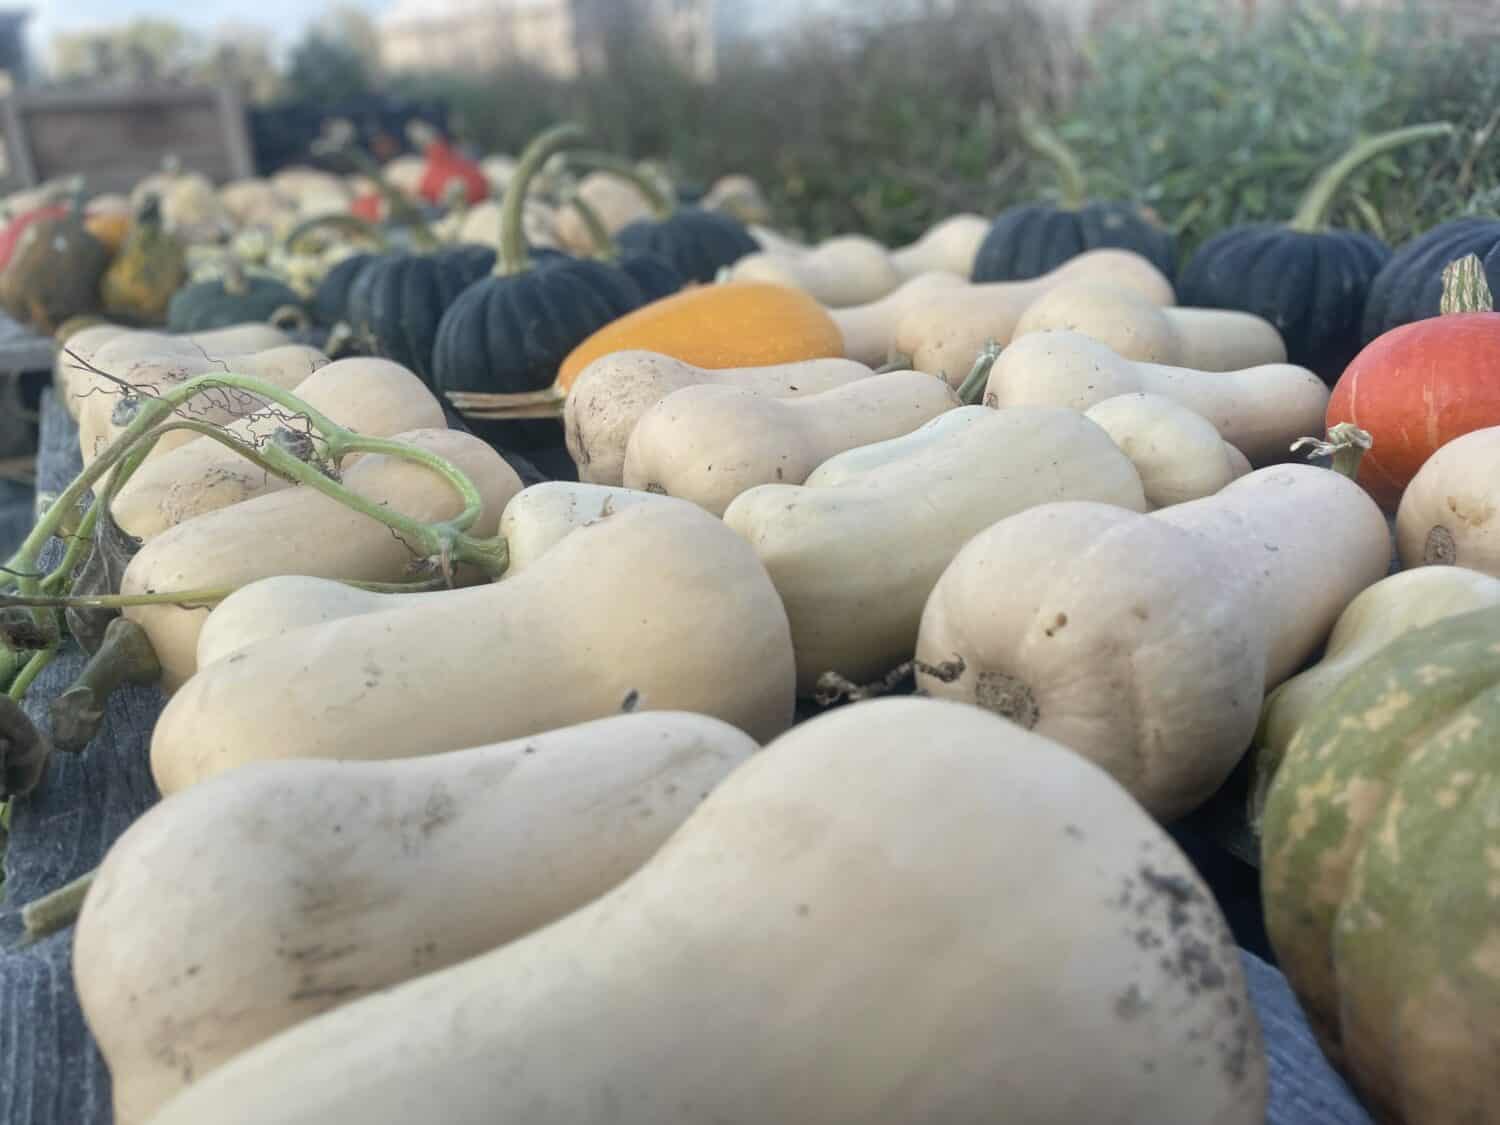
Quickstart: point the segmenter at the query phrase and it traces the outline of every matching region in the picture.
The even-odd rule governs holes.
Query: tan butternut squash
[[[897,288],[903,280],[883,245],[865,236],[843,236],[827,240],[801,254],[787,255],[762,252],[743,257],[730,268],[732,280],[773,283],[803,290],[824,305],[835,308],[865,304],[882,298]]]
[[[171,1096],[255,1044],[330,1009],[513,941],[606,893],[644,863],[714,787],[757,748],[752,739],[720,720],[673,711],[613,717],[503,743],[383,763],[283,762],[251,766],[182,793],[148,811],[111,847],[86,898],[74,941],[74,977],[86,1021],[110,1068],[117,1125],[143,1122]]]
[[[1291,675],[1324,639],[1347,603],[1386,572],[1391,548],[1386,520],[1364,491],[1341,473],[1300,464],[1258,470],[1210,497],[1143,516],[1096,503],[1048,504],[996,523],[966,545],[937,583],[922,618],[916,658],[928,664],[962,661],[962,673],[945,680],[918,669],[918,684],[936,696],[978,704],[1065,744],[1105,768],[1152,813],[1165,820],[1190,812],[1223,783],[1250,743],[1265,692]]]
[[[572,532],[524,573],[510,579],[425,598],[420,605],[342,618],[263,641],[203,669],[172,697],[154,729],[151,752],[153,776],[165,794],[250,762],[272,759],[327,758],[374,761],[522,737],[617,713],[623,707],[691,711],[724,719],[762,742],[787,729],[793,718],[795,668],[785,611],[756,555],[718,520],[686,502],[666,500],[624,509]]]
[[[1128,359],[1208,371],[1232,371],[1264,364],[1283,364],[1287,358],[1286,347],[1277,329],[1266,319],[1243,311],[1194,308],[1162,308],[1121,289],[1084,278],[1053,289],[1028,307],[1015,328],[1015,338],[1036,332],[1070,330],[1094,338]]]
[[[119,490],[111,508],[116,523],[130,535],[146,540],[193,517],[291,486],[290,482],[251,463],[216,440],[195,440],[145,462]],[[384,437],[411,430],[445,428],[444,409],[416,374],[396,363],[378,358],[353,358],[333,362],[313,373],[295,388],[299,399],[339,424],[366,436]],[[288,409],[274,404],[225,426],[227,432],[255,448],[272,440],[278,431],[307,432]]]
[[[199,375],[222,371],[259,378],[285,389],[294,389],[330,360],[319,350],[303,345],[284,345],[257,352],[224,357],[195,354],[162,354],[117,366],[107,354],[114,342],[101,348],[94,361],[95,366],[116,376],[143,394],[161,393]],[[126,392],[119,384],[90,373],[81,391],[88,397],[79,414],[79,444],[85,466],[89,464],[122,434],[134,415],[118,413]],[[265,407],[265,400],[246,392],[227,390],[206,390],[180,409],[183,416],[196,421],[223,425]],[[179,430],[166,433],[153,447],[150,457],[159,457],[201,437],[192,431]]]
[[[367,581],[399,581],[420,561],[387,526],[308,487],[277,490],[191,519],[156,535],[131,561],[121,581],[121,594],[231,589],[268,576],[294,574]],[[462,510],[461,498],[445,480],[418,463],[382,455],[362,456],[343,476],[343,484],[356,494],[426,523],[452,518]],[[523,487],[513,469],[490,447],[472,435],[440,428],[393,435],[399,440],[446,458],[474,482],[486,504],[472,534],[494,535],[503,506]],[[143,627],[161,663],[163,690],[174,691],[195,671],[197,639],[208,609],[166,605],[142,605],[125,609],[125,616]]]
[[[845,450],[899,437],[960,404],[957,394],[942,379],[906,370],[875,375],[817,394],[786,398],[762,395],[743,387],[704,384],[679,390],[665,397],[642,416],[629,441],[624,471],[626,487],[684,498],[719,516],[738,495],[757,485],[779,482],[800,485],[819,464]]]
[[[633,350],[611,353],[592,362],[579,375],[566,398],[563,414],[566,444],[584,482],[618,486],[623,483],[625,459],[629,438],[640,418],[659,401],[681,388],[702,384],[737,386],[761,394],[785,397],[823,392],[871,375],[868,366],[843,359],[821,359],[760,367],[707,370],[654,352]]]
[[[799,256],[807,253],[814,248],[762,224],[751,224],[748,228],[752,237],[759,244],[763,251],[780,256]]]
[[[831,671],[857,682],[872,680],[912,657],[924,604],[947,565],[970,538],[1004,516],[1057,499],[1089,499],[1144,512],[1147,505],[1136,469],[1103,429],[1073,410],[1041,408],[994,411],[981,407],[964,407],[947,412],[907,436],[852,450],[826,461],[801,485],[769,484],[744,492],[725,510],[724,521],[751,543],[773,580],[787,610],[796,649],[799,691],[810,696],[824,673]]]
[[[107,381],[91,382],[88,369],[101,354],[107,367],[100,368],[117,375],[129,365],[162,353],[176,355],[205,353],[219,358],[270,349],[292,343],[284,333],[270,325],[240,325],[184,337],[130,329],[117,325],[95,325],[70,337],[60,349],[54,365],[54,389],[70,416],[77,420],[86,398],[107,392]]]
[[[1241,474],[1231,446],[1222,440],[1216,428],[1203,417],[1163,396],[1135,392],[1104,399],[1085,412],[1086,416],[1107,431],[1134,464],[1140,476],[1149,506],[1156,509],[1213,495]]]
[[[1246,455],[1252,465],[1262,466],[1290,459],[1290,445],[1303,436],[1321,432],[1329,394],[1327,386],[1310,370],[1287,364],[1267,364],[1238,371],[1210,372],[1127,360],[1100,342],[1078,332],[1055,330],[1020,337],[1001,353],[991,370],[983,397],[986,404],[1002,409],[1018,405],[1056,405],[1085,411],[1111,397],[1142,392],[1171,399],[1211,422],[1223,439]]]
[[[1049,741],[974,709],[931,700],[899,699],[858,704],[803,724],[731,774],[640,871],[594,903],[518,942],[312,1019],[233,1060],[170,1102],[155,1125],[381,1125],[525,1123],[529,1125],[900,1125],[979,1122],[1260,1125],[1266,1114],[1266,1064],[1237,949],[1211,893],[1176,846],[1106,774]]]
[[[1003,346],[1011,341],[1024,314],[1033,303],[1060,285],[1085,278],[1115,289],[1127,291],[1154,305],[1168,306],[1176,300],[1169,280],[1143,256],[1125,250],[1107,249],[1083,252],[1049,273],[1030,281],[986,283],[932,294],[929,301],[907,312],[896,324],[892,344],[895,353],[910,357],[914,369],[942,374],[957,387],[990,341]]]
[[[901,319],[908,311],[929,303],[934,294],[967,288],[967,279],[954,273],[938,272],[924,272],[911,277],[885,296],[866,304],[828,310],[843,335],[845,357],[873,366],[884,365],[890,357],[892,337]]]
[[[595,212],[609,234],[614,235],[634,221],[653,218],[654,212],[652,203],[638,185],[623,177],[606,171],[593,171],[582,177],[576,189],[576,196]],[[589,228],[576,207],[569,203],[559,208],[555,213],[554,230],[563,247],[571,252],[585,257],[597,250]]]
[[[1442,445],[1424,463],[1403,492],[1396,518],[1397,545],[1403,567],[1437,564],[1457,565],[1500,578],[1500,426],[1473,431]]]
[[[258,580],[230,595],[211,610],[200,632],[196,652],[200,669],[258,642],[311,625],[352,616],[420,605],[424,599],[442,602],[446,592],[379,594],[325,579],[288,575]],[[523,489],[504,507],[499,530],[509,550],[505,581],[522,573],[571,532],[623,509],[643,504],[678,504],[682,501],[635,490],[565,481],[548,481]]]
[[[930,271],[946,271],[967,279],[972,276],[975,258],[982,242],[989,231],[991,221],[977,214],[965,213],[951,216],[935,224],[913,243],[890,251],[889,258],[899,274],[906,280]]]

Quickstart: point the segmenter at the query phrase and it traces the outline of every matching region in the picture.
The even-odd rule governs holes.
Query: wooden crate
[[[0,123],[5,135],[5,174],[0,179],[0,191],[10,192],[69,175],[84,175],[92,192],[126,192],[143,177],[159,169],[167,156],[176,155],[184,169],[200,172],[217,182],[253,175],[254,168],[244,108],[238,93],[230,87],[184,87],[164,86],[85,91],[19,91],[0,100]]]

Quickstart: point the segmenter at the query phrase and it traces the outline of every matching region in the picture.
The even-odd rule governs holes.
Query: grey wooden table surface
[[[39,789],[14,803],[10,843],[5,859],[5,898],[0,904],[0,1125],[107,1125],[112,1120],[108,1072],[82,1021],[71,978],[71,932],[63,932],[27,948],[13,948],[20,934],[19,906],[96,866],[113,840],[158,798],[148,767],[149,734],[163,702],[155,689],[127,688],[113,698],[99,736],[83,755],[57,755]],[[1369,1125],[1369,1120],[1322,1057],[1282,976],[1249,953],[1243,955],[1251,992],[1264,1029],[1273,1087],[1268,1125]],[[80,470],[76,428],[48,391],[43,398],[38,490],[56,493]],[[81,654],[68,650],[37,680],[26,708],[36,722],[45,724],[46,701],[62,690],[82,666]]]

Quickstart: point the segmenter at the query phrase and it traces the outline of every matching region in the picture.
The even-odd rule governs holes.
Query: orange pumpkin
[[[1395,511],[1406,487],[1425,462],[1442,445],[1474,430],[1500,425],[1500,313],[1495,313],[1479,259],[1471,256],[1445,270],[1444,315],[1407,324],[1388,331],[1367,345],[1348,366],[1332,392],[1327,413],[1327,426],[1348,422],[1372,434],[1373,446],[1360,463],[1358,480],[1384,509]]]

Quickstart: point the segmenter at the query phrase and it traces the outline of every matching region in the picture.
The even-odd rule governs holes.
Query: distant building
[[[530,65],[558,78],[571,78],[601,61],[624,18],[636,21],[648,32],[692,73],[707,80],[714,76],[718,46],[741,22],[737,11],[755,6],[740,0],[535,0],[400,0],[379,22],[382,66],[391,71],[440,70],[486,70],[509,63]]]

